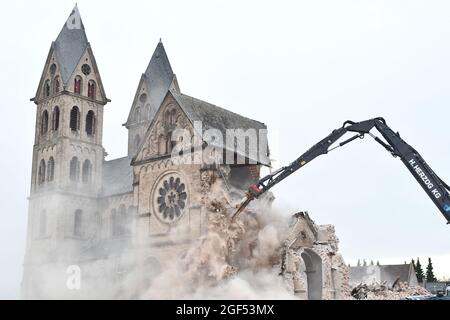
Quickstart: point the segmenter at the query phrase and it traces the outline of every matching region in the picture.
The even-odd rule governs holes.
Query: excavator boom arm
[[[244,200],[231,219],[233,219],[254,199],[259,197],[280,182],[320,155],[326,154],[333,149],[344,145],[354,140],[359,137],[362,138],[366,133],[371,136],[388,151],[395,157],[399,157],[427,194],[432,200],[444,216],[449,224],[450,222],[450,201],[449,186],[436,175],[417,151],[403,140],[398,133],[396,133],[389,128],[383,118],[375,118],[366,121],[358,122],[346,121],[342,127],[337,129],[316,144],[289,165],[281,168],[259,180],[256,184],[251,185]],[[348,132],[354,132],[357,134],[340,143],[334,148],[329,148]],[[387,142],[387,143],[375,136],[369,131],[374,128],[377,129]]]

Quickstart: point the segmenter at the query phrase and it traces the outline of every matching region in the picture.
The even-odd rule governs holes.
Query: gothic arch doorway
[[[322,279],[322,261],[319,255],[313,251],[309,249],[305,249],[305,250],[301,255],[304,261],[306,269],[307,285],[307,295],[309,300],[318,300],[322,299],[322,286],[323,288]]]

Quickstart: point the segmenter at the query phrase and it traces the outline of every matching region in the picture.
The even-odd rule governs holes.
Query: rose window
[[[179,176],[175,174],[167,176],[160,180],[155,190],[154,199],[157,201],[154,204],[154,208],[159,218],[164,222],[170,223],[179,219],[183,214],[187,204],[187,197],[186,186],[181,180]]]

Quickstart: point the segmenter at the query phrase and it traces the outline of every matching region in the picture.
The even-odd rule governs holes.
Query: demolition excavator
[[[366,134],[370,136],[390,153],[395,157],[399,158],[411,173],[444,216],[448,224],[450,224],[450,187],[441,179],[437,176],[417,151],[403,140],[398,132],[396,133],[387,126],[386,122],[382,117],[359,122],[347,121],[340,127],[312,147],[289,165],[281,168],[262,178],[257,183],[250,186],[245,197],[239,205],[237,210],[232,217],[232,221],[248,206],[251,201],[261,196],[273,187],[304,166],[319,156],[327,153],[359,138],[363,138]],[[356,134],[332,147],[332,145],[336,142],[348,132],[352,132]],[[374,128],[381,134],[385,141],[370,132]]]

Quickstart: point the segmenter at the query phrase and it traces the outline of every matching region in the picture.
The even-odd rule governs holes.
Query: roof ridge
[[[130,158],[131,160],[130,156],[127,155],[122,157],[109,160],[105,160],[105,163],[114,162],[112,161],[122,160],[126,158]]]
[[[193,100],[194,101],[198,101],[201,103],[199,104],[204,104],[209,105],[224,111],[232,114],[241,118],[246,119],[250,121],[257,122],[265,126],[267,125],[263,122],[244,116],[235,112],[219,106],[205,101],[186,94],[179,92],[180,93],[177,92],[175,93],[189,98]]]

